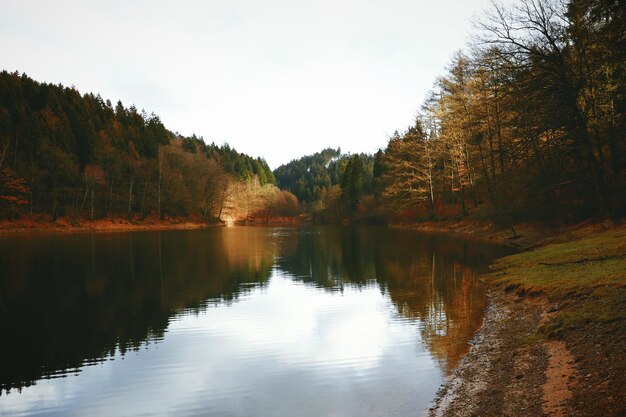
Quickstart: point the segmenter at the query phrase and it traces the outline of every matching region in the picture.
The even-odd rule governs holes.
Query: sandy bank
[[[617,226],[601,229],[586,227],[571,229],[569,236],[553,236],[550,243],[496,262],[496,271],[484,278],[493,284],[483,326],[472,341],[472,347],[450,379],[441,389],[428,415],[432,417],[453,416],[626,416],[626,227]]]

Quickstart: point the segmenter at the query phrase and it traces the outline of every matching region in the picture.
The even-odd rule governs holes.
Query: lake
[[[0,236],[0,332],[0,416],[132,416],[143,415],[210,416],[312,416],[422,416],[439,387],[468,349],[468,342],[480,326],[487,301],[485,287],[477,278],[495,258],[510,253],[510,249],[470,240],[376,227],[318,227],[296,228],[235,227],[186,231]]]

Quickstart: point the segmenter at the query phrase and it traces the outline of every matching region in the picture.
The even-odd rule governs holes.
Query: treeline
[[[167,130],[156,115],[137,110],[134,106],[126,109],[120,101],[114,106],[97,95],[89,94],[82,95],[74,88],[37,82],[22,74],[3,71],[0,75],[0,218],[13,218],[25,214],[49,214],[54,221],[58,216],[66,216],[72,219],[113,217],[142,218],[153,216],[160,218],[186,216],[200,216],[208,221],[229,218],[234,220],[260,212],[269,217],[272,210],[292,213],[298,209],[294,198],[279,192],[272,172],[264,160],[239,153],[227,145],[206,144],[200,137],[185,137]]]
[[[349,192],[348,179],[360,170],[347,171],[346,158],[338,165],[339,150],[327,150],[291,163],[274,171],[280,186],[289,189],[312,208],[332,207],[335,201],[343,201],[343,217],[354,211],[404,219],[476,216],[507,225],[525,221],[557,221],[572,222],[592,217],[618,217],[626,212],[626,40],[626,5],[623,0],[519,0],[508,6],[494,5],[490,13],[478,23],[472,47],[455,54],[446,74],[438,79],[422,106],[414,123],[402,133],[395,133],[384,150],[371,157],[357,156],[370,162],[358,194]]]
[[[437,80],[414,125],[391,139],[385,152],[382,177],[384,202],[399,210],[411,210],[420,205],[435,214],[455,205],[463,216],[483,204],[489,208],[486,214],[499,221],[508,224],[523,221],[574,221],[595,216],[602,217],[623,215],[626,205],[625,151],[626,140],[626,4],[621,0],[573,0],[566,3],[555,0],[520,0],[508,7],[495,5],[490,14],[477,24],[476,40],[472,49],[455,55],[446,75]]]
[[[314,219],[322,221],[336,221],[342,218],[349,217],[357,218],[370,213],[372,208],[372,193],[376,187],[375,168],[375,157],[365,154],[342,154],[340,149],[327,148],[317,153],[294,160],[287,164],[279,167],[274,171],[274,175],[280,188],[294,194],[302,204],[302,208],[312,214]]]
[[[396,215],[404,218],[480,215],[506,225],[524,221],[575,221],[591,217],[621,216],[626,210],[626,5],[623,0],[518,0],[509,6],[494,5],[490,13],[478,23],[472,47],[455,54],[446,74],[437,80],[411,127],[392,136],[386,148],[373,155],[341,153],[341,149],[330,149],[295,160],[271,172],[264,160],[238,153],[228,146],[207,145],[200,137],[183,137],[167,130],[156,115],[138,111],[59,85],[41,84],[16,73],[0,72],[0,217],[12,217],[27,213],[49,213],[53,219],[60,215],[76,218],[170,216],[198,215],[208,220],[254,220],[298,214],[301,205],[318,220],[375,219]]]

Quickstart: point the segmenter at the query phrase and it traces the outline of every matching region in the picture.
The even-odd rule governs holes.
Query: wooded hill
[[[518,0],[506,6],[496,4],[477,24],[472,46],[455,54],[446,74],[439,78],[408,129],[393,134],[386,148],[373,155],[342,155],[340,150],[329,149],[293,161],[271,172],[264,160],[241,154],[227,146],[208,145],[200,138],[186,137],[167,131],[157,116],[112,103],[92,94],[82,95],[73,88],[36,82],[21,74],[0,72],[0,218],[36,212],[79,218],[201,215],[206,220],[236,220],[298,215],[300,202],[317,220],[334,221],[376,219],[411,220],[434,217],[479,217],[505,225],[526,221],[573,222],[592,217],[619,217],[626,213],[626,5],[624,0]]]
[[[0,218],[10,218],[25,214],[48,213],[54,220],[58,215],[73,218],[91,218],[114,217],[143,218],[149,215],[168,217],[199,215],[208,220],[244,217],[258,211],[297,211],[297,201],[291,196],[279,193],[273,174],[264,160],[240,153],[228,146],[207,145],[201,138],[184,136],[168,131],[156,115],[137,110],[134,106],[125,108],[120,101],[114,106],[97,95],[80,93],[74,88],[36,82],[24,74],[0,72]]]
[[[274,171],[279,187],[294,194],[302,204],[303,209],[307,210],[315,216],[330,220],[329,216],[336,220],[342,215],[350,215],[354,214],[363,197],[372,193],[375,187],[374,168],[374,157],[366,154],[341,154],[341,150],[327,148],[318,153],[300,158],[278,168]]]
[[[446,74],[437,80],[414,122],[403,132],[393,134],[385,150],[377,153],[371,172],[372,184],[369,192],[351,192],[342,187],[337,196],[358,195],[357,211],[411,219],[430,217],[462,217],[473,214],[506,225],[524,221],[573,222],[592,217],[623,216],[626,210],[626,3],[622,0],[573,0],[566,3],[555,0],[519,0],[508,6],[497,5],[479,21],[471,48],[455,54]],[[275,171],[278,183],[318,209],[331,208],[334,204],[327,191],[340,182],[331,180],[329,161],[338,156],[338,151],[326,150],[321,153],[292,163]],[[353,184],[368,183],[357,179]]]

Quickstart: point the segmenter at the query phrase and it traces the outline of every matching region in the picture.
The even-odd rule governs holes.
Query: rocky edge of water
[[[490,293],[484,324],[471,342],[471,348],[451,377],[439,391],[433,406],[428,411],[428,417],[505,416],[626,416],[626,400],[625,335],[623,325],[617,322],[611,327],[579,329],[566,334],[562,340],[537,338],[537,331],[560,308],[549,303],[545,297],[532,297],[507,292],[495,287]]]

